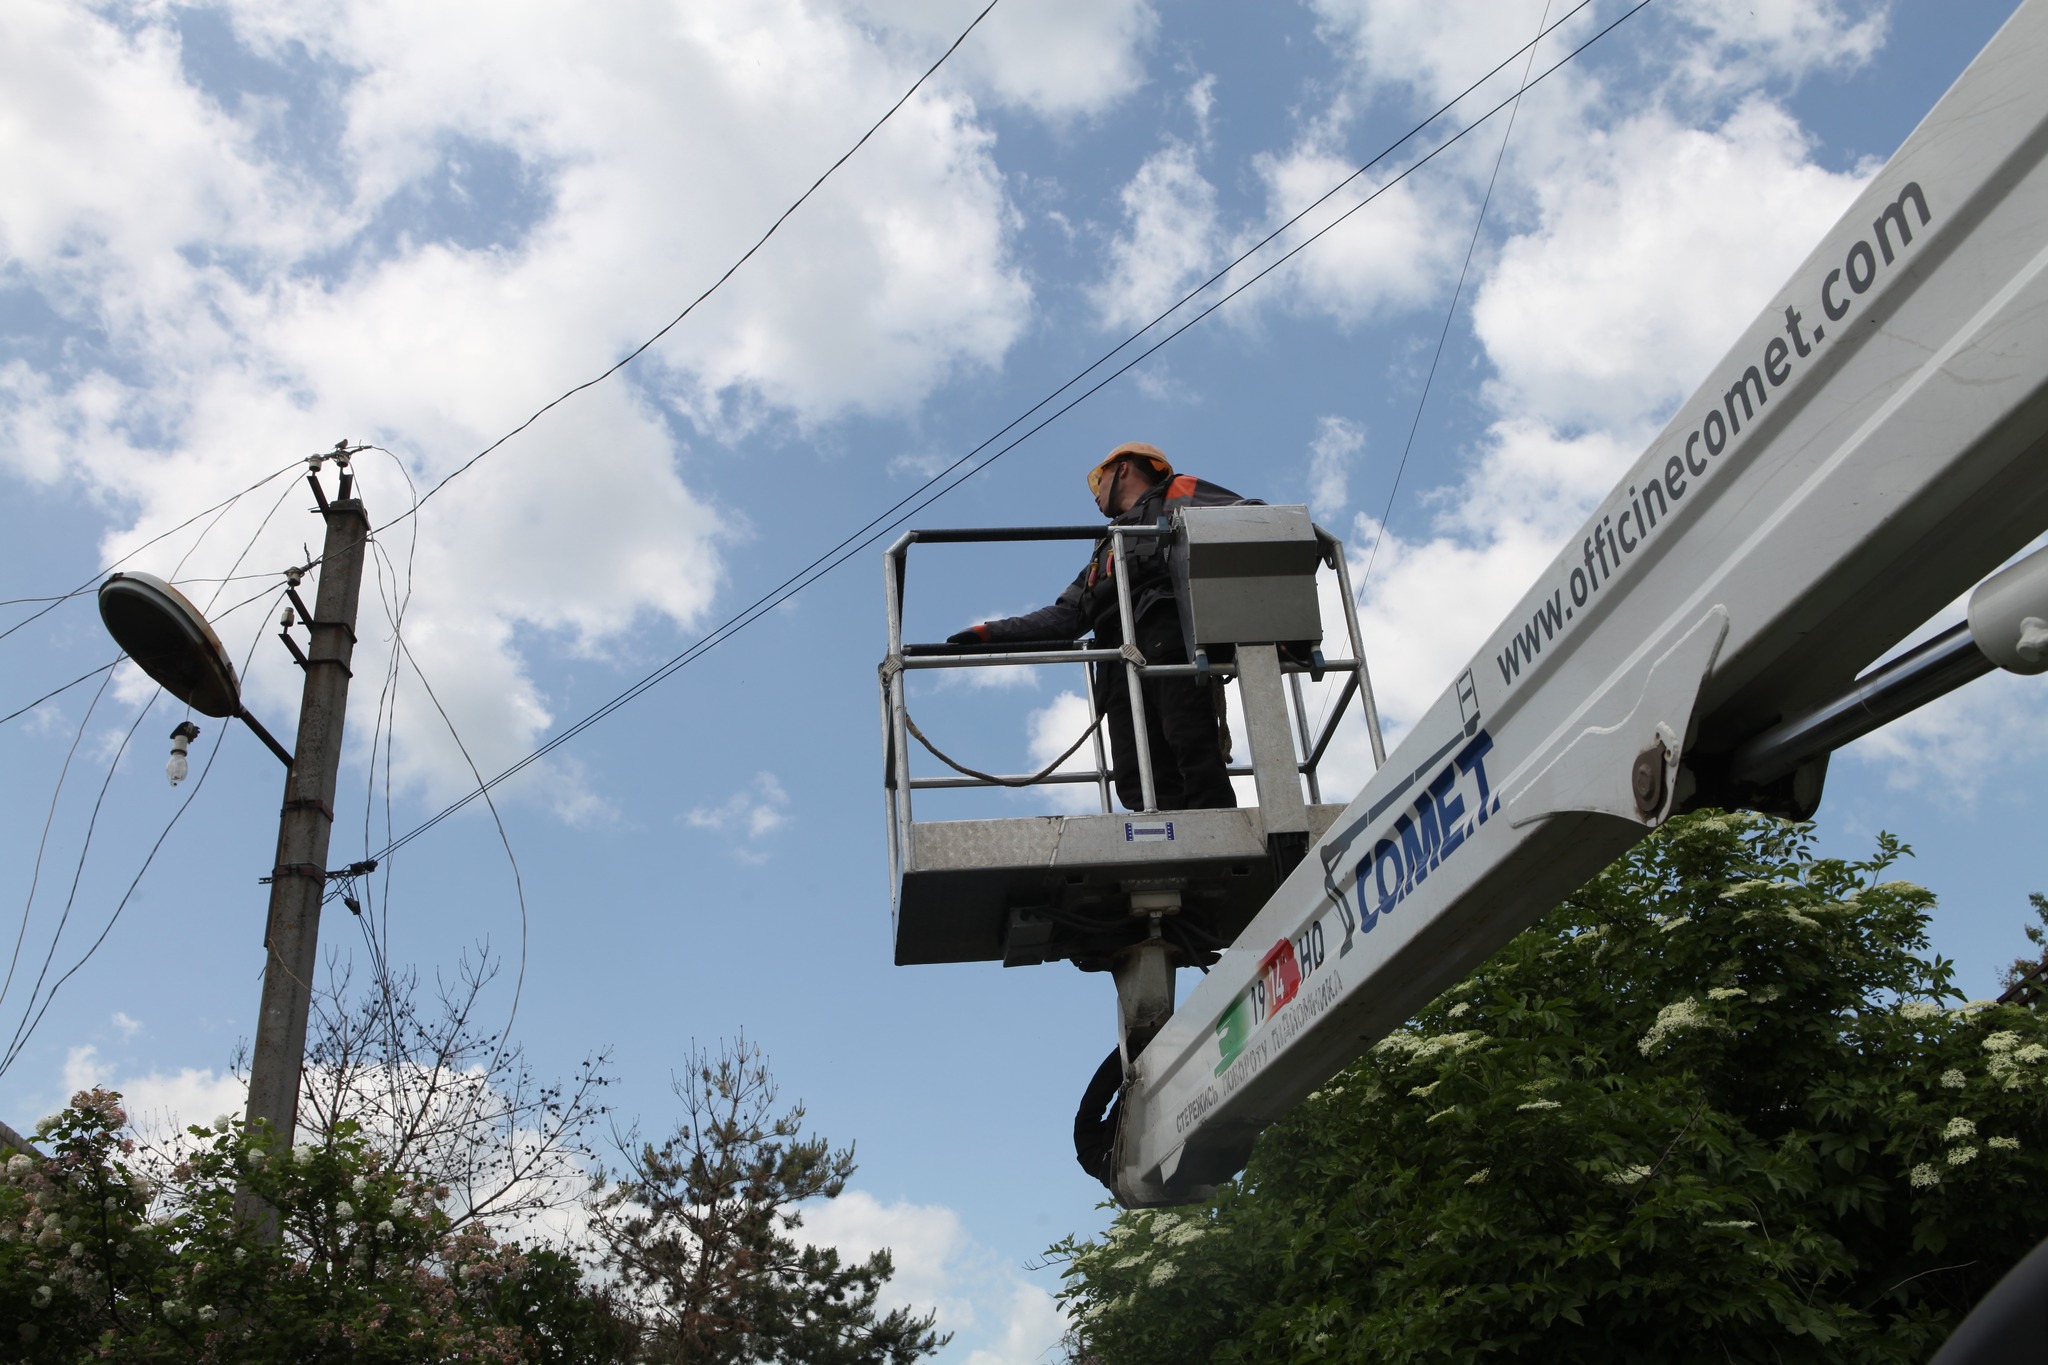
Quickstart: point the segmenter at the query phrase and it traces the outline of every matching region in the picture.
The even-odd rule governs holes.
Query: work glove
[[[946,643],[954,645],[975,645],[989,642],[984,627],[976,626],[955,633],[947,637]]]

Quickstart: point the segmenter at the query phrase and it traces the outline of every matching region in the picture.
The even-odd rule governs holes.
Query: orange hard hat
[[[1150,465],[1159,477],[1171,477],[1174,473],[1172,465],[1157,447],[1141,442],[1126,442],[1115,448],[1087,474],[1087,481],[1092,495],[1098,495],[1102,483],[1110,474],[1116,464],[1125,460],[1142,461]]]

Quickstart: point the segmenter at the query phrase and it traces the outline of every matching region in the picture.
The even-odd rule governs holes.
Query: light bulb
[[[188,720],[179,724],[171,734],[172,748],[166,767],[166,772],[172,787],[176,786],[188,776],[189,764],[187,753],[191,741],[199,736],[199,727]]]

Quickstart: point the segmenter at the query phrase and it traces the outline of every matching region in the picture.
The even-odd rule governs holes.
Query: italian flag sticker
[[[1215,1069],[1218,1076],[1231,1065],[1259,1026],[1293,999],[1301,984],[1301,971],[1292,943],[1283,937],[1262,959],[1258,976],[1216,1024],[1216,1032],[1221,1058]]]

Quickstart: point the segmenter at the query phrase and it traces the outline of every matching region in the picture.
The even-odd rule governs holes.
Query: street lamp
[[[136,665],[171,694],[205,716],[240,719],[289,768],[294,758],[243,706],[237,675],[219,638],[198,608],[167,582],[144,572],[117,572],[102,585],[98,594],[99,609],[109,633]]]

